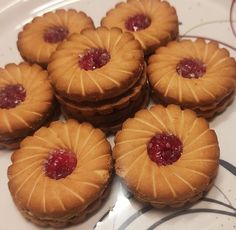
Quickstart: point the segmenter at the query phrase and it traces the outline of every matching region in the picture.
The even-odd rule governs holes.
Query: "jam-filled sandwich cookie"
[[[20,142],[25,136],[30,135],[37,129],[43,125],[47,124],[50,120],[55,118],[56,106],[53,90],[48,79],[47,71],[44,70],[39,66],[35,64],[32,66],[26,63],[22,63],[18,65],[12,64],[5,65],[5,68],[0,68],[0,144],[0,148],[17,148]]]
[[[63,112],[66,117],[70,117],[76,119],[81,122],[82,121],[86,121],[92,123],[96,127],[100,128],[108,134],[116,132],[121,126],[124,120],[131,116],[140,109],[145,107],[148,104],[149,94],[146,73],[145,69],[143,73],[138,81],[133,87],[123,94],[117,97],[105,100],[94,102],[77,102],[63,98],[58,95],[56,95],[59,102],[60,102]]]
[[[202,197],[205,191],[209,190],[216,175],[219,163],[219,148],[216,134],[209,126],[205,119],[197,117],[195,112],[189,109],[181,110],[179,106],[174,105],[170,105],[166,108],[160,105],[157,105],[148,110],[141,110],[135,114],[135,117],[127,120],[123,125],[122,130],[117,133],[115,140],[115,146],[113,152],[115,163],[116,173],[122,178],[136,198],[144,202],[149,203],[155,207],[166,207],[164,206],[178,207],[182,206],[188,202],[193,202]]]
[[[114,9],[111,9],[102,20],[101,25],[109,28],[113,27],[117,27],[122,29],[123,31],[127,31],[131,32],[140,43],[145,52],[146,55],[153,53],[155,49],[166,44],[168,42],[177,38],[178,32],[178,20],[177,16],[176,11],[169,3],[165,1],[155,0],[129,0],[126,2],[122,2],[117,4]]]
[[[219,48],[218,43],[213,41],[207,42],[201,38],[194,41],[184,40],[171,42],[165,47],[158,49],[154,55],[150,57],[148,64],[148,75],[154,98],[166,104],[172,103],[177,104],[184,108],[190,108],[196,111],[198,115],[202,116],[206,118],[211,118],[215,115],[223,111],[232,101],[234,97],[236,78],[236,63],[234,58],[230,57],[229,52],[223,48]]]
[[[68,122],[64,123],[60,121],[54,122],[47,128],[43,127],[36,132],[34,136],[28,137],[22,142],[19,149],[12,154],[12,164],[8,169],[9,184],[9,189],[16,205],[25,217],[35,223],[42,226],[62,227],[70,224],[74,224],[83,220],[86,216],[99,207],[99,204],[107,193],[108,185],[111,180],[112,166],[111,147],[104,134],[101,130],[93,128],[89,123],[79,123],[73,120],[69,120]]]
[[[95,30],[91,29],[84,30],[79,34],[72,35],[66,42],[62,43],[55,53],[54,53],[48,66],[49,73],[52,84],[55,89],[56,93],[63,97],[73,100],[80,101],[97,101],[114,97],[120,95],[132,87],[138,80],[142,74],[144,63],[144,55],[139,43],[130,33],[124,33],[118,28],[109,29],[101,27]]]
[[[29,62],[33,63],[37,63],[45,67],[47,66],[49,59],[51,55],[56,49],[59,44],[66,39],[73,33],[80,33],[82,29],[89,28],[94,28],[93,20],[83,12],[78,12],[72,9],[68,10],[59,9],[54,12],[49,12],[39,17],[34,18],[32,21],[24,26],[22,31],[19,33],[18,38],[17,45],[19,50],[22,57]]]
[[[66,116],[74,118],[80,121],[86,121],[90,122],[95,126],[101,128],[107,132],[113,131],[117,129],[125,119],[136,112],[140,108],[146,105],[145,101],[148,97],[148,90],[146,78],[146,73],[144,65],[144,56],[143,51],[139,43],[131,33],[123,32],[118,28],[108,29],[104,27],[100,27],[95,30],[89,29],[84,30],[79,34],[73,35],[66,41],[61,44],[53,55],[49,64],[48,68],[50,79],[60,103]],[[126,107],[125,111],[122,110]]]

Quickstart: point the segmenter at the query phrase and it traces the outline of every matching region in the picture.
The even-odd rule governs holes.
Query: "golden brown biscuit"
[[[134,39],[133,35],[129,33],[124,33],[118,28],[109,29],[100,27],[95,30],[89,29],[83,30],[81,34],[73,35],[66,41],[61,44],[53,55],[48,66],[48,70],[53,87],[58,95],[78,102],[83,101],[97,101],[115,97],[123,93],[132,87],[138,80],[143,70],[144,61],[144,57],[142,49],[138,41]]]
[[[127,0],[127,3],[122,2],[117,4],[114,9],[111,9],[101,21],[101,25],[109,28],[116,27],[120,28],[124,31],[131,32],[140,43],[145,52],[146,55],[153,53],[155,49],[161,46],[165,45],[170,41],[176,39],[178,32],[178,20],[177,16],[176,11],[169,3],[165,1],[155,0]]]
[[[170,105],[166,108],[160,105],[157,105],[148,110],[141,110],[135,114],[135,117],[127,120],[122,126],[122,130],[117,133],[113,153],[115,160],[116,173],[123,179],[136,198],[157,207],[171,206],[175,207],[180,206],[200,198],[204,192],[210,188],[216,175],[219,163],[219,148],[216,134],[209,126],[205,119],[197,117],[193,111],[187,109],[182,111],[179,106],[174,105]]]
[[[112,167],[111,149],[109,143],[106,139],[103,132],[98,129],[93,128],[90,124],[86,123],[80,124],[74,120],[70,120],[65,123],[60,121],[52,123],[48,128],[44,127],[38,130],[34,135],[25,139],[20,145],[20,149],[14,152],[12,156],[12,164],[8,170],[9,184],[9,189],[16,205],[26,217],[41,225],[45,225],[61,227],[76,222],[81,217],[88,213],[93,203],[101,199],[111,179]]]
[[[154,55],[150,57],[148,64],[148,76],[153,93],[163,101],[180,105],[185,108],[195,109],[196,108],[209,109],[213,103],[216,109],[218,104],[229,95],[233,93],[235,89],[236,77],[236,64],[235,59],[229,56],[229,52],[225,48],[220,48],[216,42],[207,42],[202,39],[197,39],[196,41],[186,40],[182,40],[178,42],[171,42],[165,47],[158,49]]]
[[[49,61],[50,56],[56,49],[61,42],[66,39],[72,34],[76,33],[80,33],[82,29],[89,28],[94,28],[93,20],[83,12],[78,12],[72,9],[68,10],[59,9],[54,12],[49,12],[39,17],[34,18],[32,21],[24,26],[22,32],[19,33],[18,38],[17,45],[21,55],[24,59],[32,63],[37,63],[45,67],[46,67]]]
[[[32,66],[26,63],[17,64],[11,64],[6,65],[5,68],[0,68],[0,143],[0,147],[7,147],[14,148],[18,146],[20,140],[22,140],[25,136],[30,135],[41,126],[49,121],[55,112],[56,104],[52,88],[48,79],[47,71],[44,70],[39,66],[35,64]]]

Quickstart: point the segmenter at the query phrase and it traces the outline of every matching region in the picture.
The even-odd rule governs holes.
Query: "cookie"
[[[108,11],[106,15],[101,21],[101,25],[109,28],[116,27],[128,32],[132,33],[135,37],[140,43],[146,55],[148,55],[154,52],[156,48],[165,45],[170,41],[175,40],[178,34],[178,19],[175,8],[170,5],[167,1],[153,0],[128,0],[127,2],[123,2],[119,3],[112,9]]]
[[[36,132],[33,136],[25,138],[21,144],[19,149],[12,154],[12,165],[8,167],[9,189],[14,201],[19,210],[23,213],[25,217],[42,226],[62,227],[82,220],[84,216],[91,212],[91,209],[96,206],[104,196],[109,184],[111,180],[112,168],[111,147],[104,134],[101,130],[93,128],[90,124],[86,123],[81,124],[73,120],[70,120],[65,123],[60,121],[52,123],[48,128],[43,127]]]
[[[66,41],[62,43],[54,53],[48,66],[49,75],[53,86],[57,94],[62,97],[79,102],[86,101],[98,101],[115,97],[122,94],[134,86],[143,71],[144,61],[144,57],[142,49],[138,41],[129,33],[124,33],[118,28],[109,29],[100,27],[95,30],[89,29],[84,30],[79,34],[73,35]]]
[[[202,197],[205,192],[209,190],[217,173],[219,162],[219,147],[216,133],[209,126],[205,119],[197,117],[196,113],[189,109],[181,110],[180,106],[172,105],[165,107],[157,105],[149,109],[141,110],[135,114],[134,118],[129,119],[122,125],[122,130],[117,133],[115,140],[115,146],[113,150],[113,156],[115,160],[115,166],[116,172],[122,179],[137,199],[150,204],[156,207],[166,207],[164,206],[178,207],[182,206],[189,202],[193,202]]]
[[[211,113],[212,111],[211,105],[214,104],[214,109],[216,111],[213,116],[218,112],[217,110],[221,105],[222,101],[229,95],[234,93],[235,89],[236,75],[236,63],[234,58],[232,58],[227,50],[219,47],[218,43],[213,41],[207,42],[201,38],[194,41],[188,40],[182,40],[178,42],[171,42],[165,47],[158,49],[154,55],[149,58],[148,65],[148,76],[153,93],[156,97],[165,102],[177,104],[184,108],[190,108],[198,112],[196,108]]]
[[[46,67],[49,61],[51,55],[56,49],[60,43],[68,38],[72,34],[76,33],[80,33],[83,29],[88,28],[94,28],[93,20],[82,11],[78,12],[76,10],[70,9],[68,10],[60,9],[53,12],[48,12],[41,16],[35,18],[24,26],[22,31],[19,33],[18,38],[17,45],[20,53],[23,58],[27,61],[33,63],[37,63],[45,67]]]
[[[36,130],[51,120],[55,114],[57,104],[54,97],[52,88],[49,81],[47,72],[37,65],[30,65],[26,63],[22,63],[18,65],[14,64],[7,64],[4,68],[0,68],[0,118],[2,122],[0,122],[0,147],[14,148],[18,147],[19,143],[25,136],[30,135]]]

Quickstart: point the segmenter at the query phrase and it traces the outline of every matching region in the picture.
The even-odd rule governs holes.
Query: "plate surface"
[[[123,230],[142,229],[179,230],[184,228],[193,230],[206,229],[226,229],[224,230],[236,229],[236,115],[236,100],[223,114],[217,117],[211,122],[210,126],[216,130],[220,144],[221,152],[220,168],[217,178],[213,187],[204,199],[192,206],[187,208],[175,210],[155,210],[149,206],[142,205],[135,201],[122,185],[116,177],[111,194],[100,211],[98,212],[85,222],[79,225],[70,227],[67,229],[114,229]],[[97,27],[103,15],[120,0],[40,0],[0,0],[0,26],[1,30],[0,43],[0,66],[2,67],[8,63],[13,62],[18,63],[22,60],[17,50],[16,45],[17,35],[23,25],[37,15],[59,8],[73,8],[84,11],[93,18]],[[236,57],[236,0],[181,0],[168,0],[176,8],[180,24],[180,35],[188,38],[203,37],[210,40],[216,40],[221,43],[221,47],[227,48],[230,52],[232,57]],[[0,173],[1,177],[0,182],[0,229],[12,230],[15,229],[25,230],[30,229],[34,230],[40,229],[24,219],[16,208],[11,198],[7,185],[7,169],[10,164],[10,160],[11,152],[0,150]],[[113,144],[113,138],[109,137],[112,144]]]

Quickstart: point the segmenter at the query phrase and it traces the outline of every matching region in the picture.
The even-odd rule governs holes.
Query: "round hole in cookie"
[[[81,69],[88,70],[96,70],[94,69],[100,68],[107,64],[110,60],[110,58],[111,58],[109,53],[106,49],[96,48],[90,48],[92,49],[87,49],[83,54],[79,56],[79,65]]]
[[[20,84],[15,84],[11,85],[7,85],[3,88],[0,89],[0,108],[3,109],[9,109],[14,108],[18,105],[25,100],[26,95],[26,91],[24,87]]]
[[[136,15],[129,17],[125,22],[125,26],[127,30],[132,31],[138,31],[143,30],[150,26],[151,22],[151,19],[147,16],[143,14],[136,14]]]
[[[45,30],[44,35],[44,41],[50,43],[56,43],[61,42],[68,36],[69,32],[67,28],[66,27],[58,26],[53,26],[55,27],[50,27]]]
[[[183,148],[183,147],[182,143],[178,137],[172,134],[162,133],[156,135],[152,137],[147,145],[147,151],[150,159],[156,163],[157,165],[164,166],[169,165],[175,162],[180,158]]]
[[[176,72],[181,76],[185,78],[196,79],[203,76],[205,74],[206,70],[206,65],[201,61],[197,59],[189,58],[185,58],[180,61],[179,62],[176,66]]]
[[[64,178],[71,174],[75,168],[77,164],[77,160],[76,156],[71,150],[67,149],[55,149],[50,152],[48,157],[44,165],[46,175],[51,178],[54,179],[58,180],[59,179]]]

